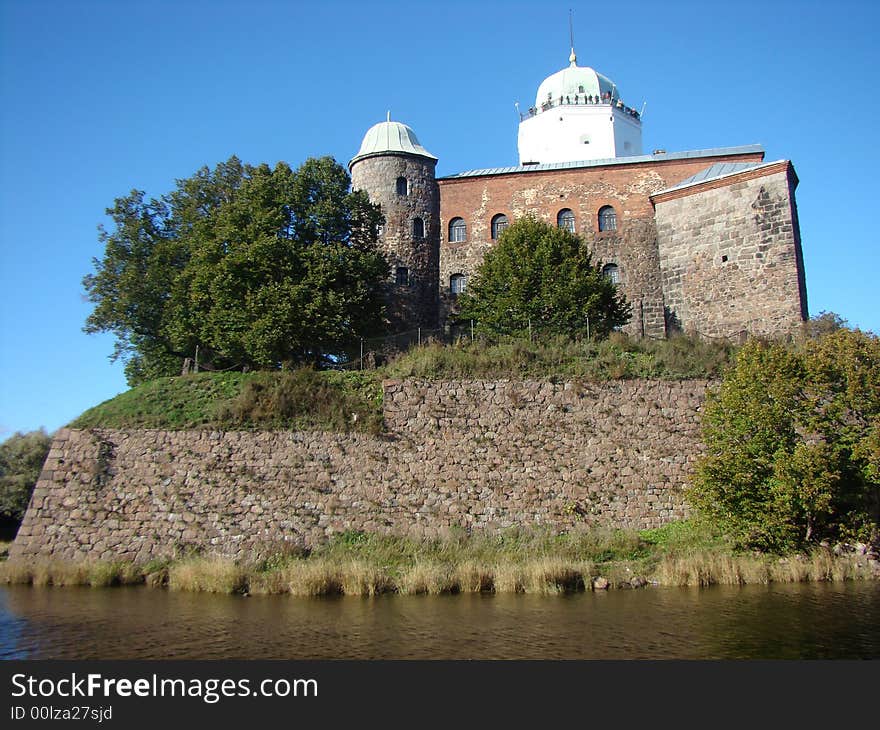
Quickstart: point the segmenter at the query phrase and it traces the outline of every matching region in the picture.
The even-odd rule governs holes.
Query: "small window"
[[[459,217],[456,217],[451,220],[449,224],[449,242],[462,242],[466,240],[466,225],[463,219]]]
[[[617,215],[615,209],[611,206],[603,206],[598,213],[598,225],[599,231],[613,231],[617,230]]]
[[[404,177],[398,177],[396,183],[396,190],[398,195],[403,196],[408,196],[408,180]]]
[[[395,282],[397,285],[404,286],[408,285],[409,281],[409,272],[408,268],[404,267],[397,267],[395,274]]]
[[[465,275],[459,273],[457,274],[453,274],[450,278],[450,292],[454,297],[464,292],[466,288],[467,278]]]
[[[413,239],[420,239],[424,238],[425,233],[424,222],[422,218],[416,217],[413,221],[412,232],[413,230]]]
[[[492,218],[491,225],[491,237],[495,241],[508,226],[509,222],[507,216],[504,214],[497,214]]]
[[[559,211],[557,218],[557,224],[559,228],[567,230],[573,233],[575,232],[575,217],[572,211],[566,208]]]
[[[613,263],[609,263],[604,266],[602,270],[603,275],[609,279],[613,284],[620,284],[620,278],[619,269],[617,265]]]

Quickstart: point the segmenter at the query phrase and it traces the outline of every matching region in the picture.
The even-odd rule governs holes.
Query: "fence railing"
[[[350,353],[348,357],[336,363],[335,368],[346,370],[372,369],[381,366],[392,357],[420,346],[436,343],[450,345],[463,342],[477,342],[488,345],[509,344],[515,342],[532,343],[558,336],[558,332],[550,333],[531,323],[519,334],[498,334],[481,331],[472,319],[438,328],[424,328],[420,327],[375,338],[362,338],[356,351]],[[679,333],[709,341],[742,344],[750,334],[745,330],[729,335],[714,335],[693,330]],[[649,335],[628,335],[635,339],[664,340],[669,337]],[[589,341],[591,335],[587,334],[582,337]]]

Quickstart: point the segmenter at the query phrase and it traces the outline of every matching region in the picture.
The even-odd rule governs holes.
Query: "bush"
[[[595,337],[605,337],[617,327],[624,325],[630,319],[631,307],[613,282],[602,273],[601,261],[594,263],[585,241],[572,233],[529,216],[512,224],[502,233],[496,246],[487,252],[466,292],[459,298],[460,320],[476,320],[479,331],[500,334],[520,334],[534,327],[544,332],[569,335],[590,333]]]
[[[18,432],[0,445],[0,518],[20,523],[27,508],[32,493],[51,445],[51,439],[43,429],[25,434]]]
[[[703,433],[708,453],[698,464],[689,494],[690,503],[728,530],[740,546],[783,552],[823,540],[870,540],[877,533],[880,477],[880,341],[875,335],[838,327],[790,345],[750,341],[739,352],[735,364],[722,381],[719,391],[710,397],[704,411]]]

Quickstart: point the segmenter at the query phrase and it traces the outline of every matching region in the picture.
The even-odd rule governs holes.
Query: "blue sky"
[[[114,199],[136,188],[158,197],[203,165],[212,166],[234,154],[249,163],[286,161],[295,167],[308,157],[329,154],[347,164],[366,130],[387,113],[413,127],[424,146],[439,158],[438,174],[516,163],[517,102],[528,108],[542,79],[568,64],[568,8],[573,9],[578,64],[592,66],[615,81],[626,103],[640,109],[645,101],[644,148],[673,151],[761,143],[769,160],[791,158],[801,181],[797,194],[811,314],[833,310],[861,328],[880,332],[875,178],[880,54],[873,43],[880,13],[872,2],[744,2],[725,4],[668,1],[613,4],[575,2],[301,2],[179,0],[171,2],[0,0],[0,403],[0,440],[18,430],[61,427],[87,408],[126,389],[121,364],[109,362],[113,339],[81,333],[89,310],[80,282],[101,252],[96,229]]]

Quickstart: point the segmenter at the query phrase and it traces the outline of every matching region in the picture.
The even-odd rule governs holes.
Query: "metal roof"
[[[654,193],[654,195],[673,191],[691,186],[700,183],[722,178],[742,172],[746,170],[760,168],[773,165],[782,160],[767,162],[736,162],[716,163],[677,184],[676,185]]]
[[[413,130],[408,126],[402,123],[389,120],[378,123],[370,128],[365,135],[358,153],[352,159],[349,164],[349,168],[356,162],[367,157],[392,153],[411,154],[435,160],[438,159],[426,150],[420,143]]]
[[[741,146],[645,155],[591,160],[491,168],[470,170],[437,178],[441,180],[447,180],[482,176],[511,174],[527,172],[585,168],[615,165],[624,165],[667,160],[677,160],[745,154],[764,153],[763,147],[759,144]]]

